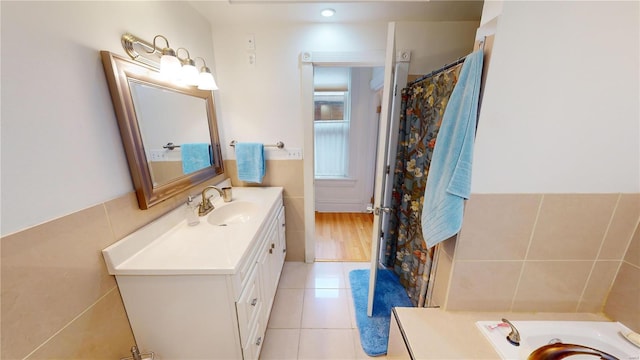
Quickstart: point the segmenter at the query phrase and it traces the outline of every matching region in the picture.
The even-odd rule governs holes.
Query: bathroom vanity
[[[143,351],[153,351],[162,359],[258,359],[286,253],[284,208],[281,187],[252,187],[248,188],[233,188],[233,199],[228,204],[217,198],[213,203],[216,208],[209,215],[201,217],[198,226],[187,226],[184,207],[179,208],[105,249],[103,253],[110,274],[115,275],[138,347]]]

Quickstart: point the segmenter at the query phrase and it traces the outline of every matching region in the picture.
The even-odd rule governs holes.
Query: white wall
[[[107,50],[124,55],[120,42],[121,35],[127,31],[148,41],[160,33],[168,37],[171,47],[187,47],[192,55],[206,58],[210,67],[215,70],[209,23],[185,3],[175,2],[13,2],[1,1],[2,38],[1,151],[1,234],[6,235],[66,215],[122,195],[133,190],[128,168],[98,50]]]
[[[299,56],[302,51],[355,51],[384,50],[386,37],[386,23],[349,25],[331,24],[255,24],[247,23],[217,27],[213,24],[213,41],[218,71],[216,80],[220,89],[217,93],[219,97],[218,107],[223,121],[221,125],[221,138],[224,145],[232,140],[271,143],[282,140],[287,147],[303,148],[303,127],[300,104],[300,79]],[[255,46],[256,64],[250,67],[247,60],[249,52],[245,47],[245,34],[253,34],[255,38]],[[223,146],[223,158],[234,159],[235,155],[231,147]]]
[[[475,33],[479,23],[475,21],[463,21],[459,22],[398,22],[396,30],[396,50],[411,50],[411,61],[409,65],[409,74],[426,74],[470,53],[473,47]]]
[[[302,148],[302,126],[299,101],[300,81],[298,57],[301,51],[358,51],[385,50],[386,23],[341,25],[335,24],[240,24],[211,29],[207,21],[183,2],[7,2],[1,3],[2,34],[1,185],[1,234],[6,235],[74,212],[125,194],[133,189],[98,51],[106,50],[121,54],[120,36],[127,31],[148,41],[160,33],[169,38],[171,47],[187,47],[193,56],[203,56],[214,72],[221,90],[216,92],[216,110],[221,121],[220,136],[224,145],[232,140],[275,142],[281,140],[289,147]],[[254,67],[248,65],[244,39],[246,33],[254,33],[256,42],[256,63]],[[235,158],[231,148],[223,145],[223,158]],[[215,60],[212,47],[215,43]]]
[[[300,84],[299,56],[302,51],[323,52],[365,52],[385,49],[387,24],[281,24],[247,23],[219,26],[212,24],[215,55],[218,69],[217,80],[220,89],[217,93],[219,97],[218,108],[223,120],[221,134],[223,145],[233,140],[272,143],[281,139],[287,147],[303,147],[303,122],[299,100]],[[397,49],[412,50],[411,70],[418,74],[427,73],[471,52],[478,21],[463,22],[399,22],[397,29]],[[245,34],[254,34],[256,63],[253,67],[247,62],[250,51],[245,48]],[[358,184],[358,188],[362,193],[359,203],[370,199],[370,191]],[[231,148],[223,146],[223,158],[228,159],[236,158]]]
[[[292,24],[246,23],[220,26],[212,24],[215,60],[218,69],[216,81],[221,89],[216,92],[219,97],[218,107],[223,119],[222,130],[223,143],[234,140],[271,142],[281,140],[289,147],[302,147],[302,127],[299,99],[300,83],[299,56],[302,51],[356,52],[360,51],[385,50],[387,23],[355,24]],[[398,22],[396,49],[412,49],[412,66],[416,73],[426,73],[470,52],[478,22]],[[253,67],[248,62],[249,51],[245,46],[245,34],[254,34],[256,63]],[[236,156],[230,147],[223,145],[223,158],[232,160]]]
[[[505,2],[499,20],[477,133],[472,184],[472,191],[476,193],[599,193],[640,191],[639,36],[639,2]]]

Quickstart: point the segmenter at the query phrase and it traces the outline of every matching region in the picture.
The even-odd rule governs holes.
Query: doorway
[[[371,245],[373,222],[373,214],[367,213],[331,213],[315,212],[315,219],[316,226],[315,233],[316,261],[353,262],[369,262],[371,255]]]
[[[315,261],[356,261],[369,262],[371,257],[371,237],[373,225],[373,215],[367,212],[367,208],[371,208],[375,173],[375,163],[382,81],[384,67],[350,66],[314,66],[313,77],[313,92],[314,115],[313,122],[314,138],[313,147],[315,208]]]

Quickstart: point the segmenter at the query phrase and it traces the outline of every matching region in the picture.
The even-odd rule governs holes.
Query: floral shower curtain
[[[385,236],[385,265],[394,270],[415,306],[423,307],[426,303],[426,296],[434,249],[427,249],[422,234],[420,222],[424,199],[424,192],[431,159],[437,136],[446,106],[457,80],[462,64],[459,64],[442,72],[403,89],[398,144],[391,205],[393,210],[390,217],[389,227]]]

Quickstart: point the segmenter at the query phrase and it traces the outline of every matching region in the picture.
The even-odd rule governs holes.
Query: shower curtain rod
[[[405,86],[408,87],[425,80],[439,73],[447,70],[465,61],[467,56],[464,56],[449,64],[443,66],[443,67],[417,79],[409,83]],[[486,36],[479,41],[478,45],[480,50],[484,51],[484,47],[486,39]]]
[[[466,56],[464,56],[453,62],[446,65],[439,69],[435,70],[430,73],[415,80],[411,82],[406,85],[408,87],[420,82],[421,82],[433,76],[449,69],[463,62],[466,58]]]

